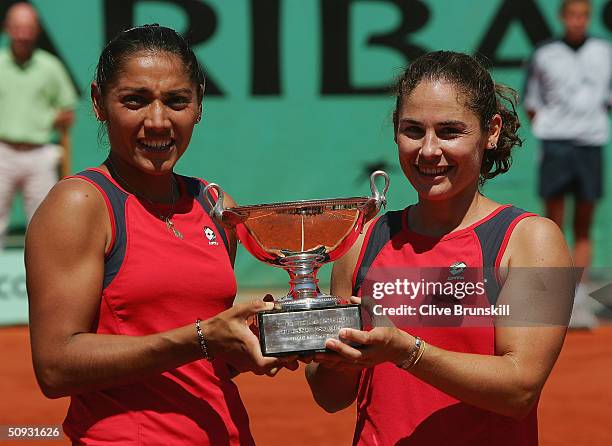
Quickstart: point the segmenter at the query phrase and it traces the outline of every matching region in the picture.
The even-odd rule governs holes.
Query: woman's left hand
[[[387,361],[397,363],[402,361],[413,346],[414,338],[408,334],[394,327],[377,327],[369,331],[363,331],[346,328],[341,330],[339,334],[340,340],[330,339],[326,340],[326,348],[334,353],[316,353],[314,361],[322,364],[326,367],[341,370],[352,370],[372,367],[376,365]],[[359,344],[360,348],[351,347],[348,343]]]

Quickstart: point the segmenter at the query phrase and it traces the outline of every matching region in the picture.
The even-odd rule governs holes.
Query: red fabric
[[[359,254],[356,265],[358,266],[362,263],[365,252],[365,248],[367,245],[371,235],[377,223],[381,217],[379,216],[374,219],[371,223],[366,232],[362,246],[362,248]],[[360,267],[356,267],[352,275],[352,288],[353,290],[357,279],[359,268]]]
[[[354,445],[409,445],[529,446],[538,444],[537,421],[537,408],[533,409],[529,416],[519,421],[463,403],[391,364],[385,363],[363,372],[360,380],[357,404],[357,420]],[[406,211],[403,217],[403,229],[384,246],[372,263],[360,291],[360,295],[370,295],[373,282],[394,280],[400,270],[404,276],[416,281],[430,274],[439,274],[456,262],[463,262],[469,267],[475,267],[475,271],[466,270],[465,275],[477,274],[469,280],[482,280],[483,254],[474,229],[501,211],[502,207],[484,219],[469,227],[438,238],[427,237],[410,231],[406,223]],[[480,324],[466,316],[422,317],[397,316],[389,318],[395,325],[435,346],[452,351],[494,355],[494,331],[491,319],[480,317]],[[397,307],[399,302],[418,307],[432,296],[419,296],[412,302],[403,295],[386,297],[386,307]],[[435,271],[426,268],[436,267]]]
[[[145,209],[151,206],[131,195],[127,199],[125,211],[127,246],[123,264],[112,282],[102,292],[98,320],[92,331],[98,333],[140,336],[159,332],[194,323],[197,318],[207,319],[230,307],[237,289],[235,278],[228,254],[215,225],[197,202],[185,192],[185,186],[181,183],[182,196],[176,206],[172,222],[184,236],[183,240],[176,238],[156,215]],[[72,440],[84,445],[236,445],[253,444],[247,415],[236,387],[229,377],[228,369],[222,361],[199,360],[167,372],[146,376],[128,385],[73,396],[64,427],[65,432]],[[215,231],[218,244],[211,244],[203,233],[205,225]]]

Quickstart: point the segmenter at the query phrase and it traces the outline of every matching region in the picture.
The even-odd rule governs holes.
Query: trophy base
[[[321,308],[297,309],[285,309],[260,312],[257,316],[261,349],[264,356],[272,356],[303,355],[326,351],[325,344],[326,339],[332,338],[337,339],[340,329],[345,328],[362,329],[362,322],[359,304],[343,304]]]

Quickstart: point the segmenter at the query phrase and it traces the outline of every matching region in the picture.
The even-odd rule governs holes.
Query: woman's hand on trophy
[[[219,357],[228,363],[230,367],[238,373],[249,371],[259,375],[275,376],[282,367],[294,370],[298,368],[297,358],[293,356],[280,358],[264,357],[261,352],[258,339],[249,326],[257,312],[273,309],[273,303],[256,300],[251,302],[238,304],[229,309],[224,311],[202,323],[202,329],[209,352],[213,357]]]
[[[385,314],[377,314],[374,307],[378,304],[376,300],[369,296],[360,297],[358,296],[350,296],[347,303],[354,304],[360,304],[362,311],[362,317],[365,325],[373,327],[396,327],[395,323]]]
[[[368,368],[387,361],[398,363],[404,358],[406,351],[410,350],[414,342],[410,335],[394,327],[377,327],[369,331],[363,331],[345,328],[340,331],[339,335],[340,339],[327,339],[326,348],[332,351],[328,353],[319,353],[315,355],[314,361],[322,364],[326,367],[341,370],[351,370]],[[360,345],[359,349],[352,347],[349,343]]]

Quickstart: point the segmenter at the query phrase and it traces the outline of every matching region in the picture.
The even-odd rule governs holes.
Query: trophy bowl
[[[234,228],[240,241],[250,254],[261,261],[286,270],[289,275],[290,289],[286,296],[275,299],[275,309],[258,313],[257,318],[262,353],[266,356],[278,356],[325,351],[325,339],[337,338],[340,328],[362,329],[360,305],[345,303],[341,298],[321,293],[316,275],[322,264],[336,260],[348,251],[362,231],[364,224],[376,215],[381,208],[386,205],[386,195],[389,185],[389,177],[384,171],[375,171],[370,177],[371,196],[346,198],[306,200],[225,208],[223,191],[217,184],[211,183],[205,188],[204,194],[211,207],[211,216],[226,227]],[[385,181],[382,193],[377,189],[375,181],[380,175]],[[218,200],[213,204],[208,193],[211,188],[217,192]]]

